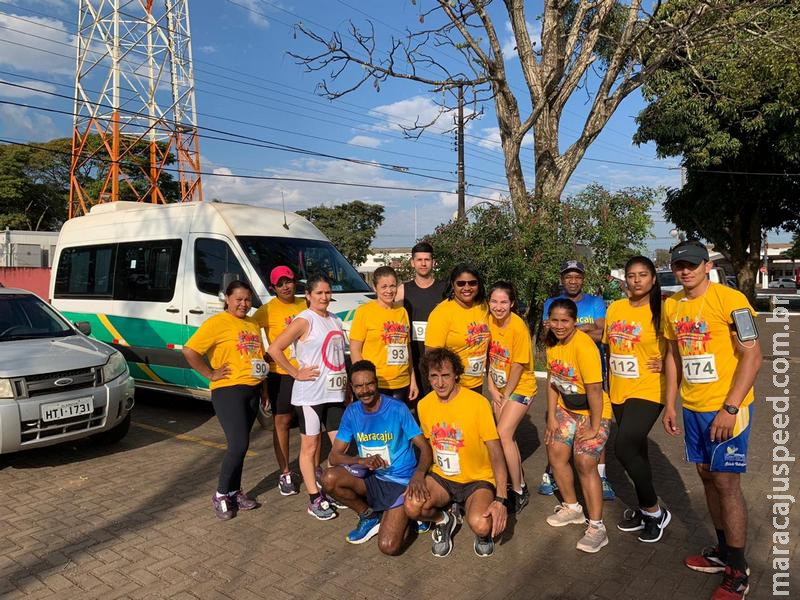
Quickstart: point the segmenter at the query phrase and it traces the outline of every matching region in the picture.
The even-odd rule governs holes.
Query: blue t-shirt
[[[365,411],[361,402],[354,402],[346,408],[335,438],[348,444],[355,440],[360,457],[378,454],[390,465],[386,468],[375,471],[376,476],[381,479],[407,485],[417,466],[417,460],[411,440],[415,437],[422,434],[421,429],[404,403],[382,394],[378,412],[369,413]]]
[[[605,318],[606,314],[606,304],[602,297],[587,294],[583,294],[580,301],[576,303],[578,310],[578,325],[594,323],[598,319]],[[543,320],[547,320],[549,308],[552,302],[556,299],[567,299],[568,297],[564,295],[560,295],[555,297],[547,299],[544,304],[543,315]]]

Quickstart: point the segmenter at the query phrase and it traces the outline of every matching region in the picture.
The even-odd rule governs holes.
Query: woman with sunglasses
[[[363,359],[371,362],[376,366],[379,390],[381,394],[406,402],[415,402],[418,392],[410,356],[410,322],[405,308],[401,305],[395,305],[398,286],[396,271],[390,266],[381,266],[373,273],[373,283],[377,296],[374,301],[360,305],[356,310],[350,332],[350,343],[351,359],[354,364]]]
[[[435,348],[447,348],[456,353],[462,361],[464,372],[460,377],[459,383],[477,393],[482,393],[488,347],[490,338],[489,319],[485,289],[482,277],[475,268],[465,263],[455,265],[450,275],[447,296],[431,313],[428,320],[425,345],[426,351]]]
[[[289,451],[290,429],[294,412],[291,402],[294,380],[284,367],[274,362],[267,377],[266,398],[262,399],[262,409],[266,408],[263,401],[268,400],[273,420],[273,447],[281,474],[278,481],[279,494],[286,496],[298,493],[297,483],[293,479],[289,466]],[[305,298],[295,296],[296,282],[294,272],[287,266],[282,265],[274,267],[270,273],[270,281],[275,297],[258,309],[253,317],[263,329],[270,345],[307,306]],[[284,354],[294,368],[298,367],[293,344],[284,350]]]

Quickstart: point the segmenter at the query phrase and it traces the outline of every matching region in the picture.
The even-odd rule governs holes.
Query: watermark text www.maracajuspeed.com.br
[[[766,322],[783,323],[784,332],[774,333],[772,341],[772,383],[774,388],[773,395],[765,398],[772,406],[773,440],[774,444],[772,452],[772,493],[767,495],[772,504],[772,596],[792,596],[790,589],[790,536],[789,529],[791,505],[796,501],[790,493],[790,472],[796,457],[790,455],[788,444],[790,438],[789,425],[790,379],[788,373],[790,363],[786,357],[789,356],[789,316],[787,308],[777,305]],[[789,302],[776,298],[776,304],[785,304]]]

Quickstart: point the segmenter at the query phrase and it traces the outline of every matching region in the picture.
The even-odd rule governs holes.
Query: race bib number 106
[[[333,373],[329,373],[326,377],[326,391],[331,392],[336,392],[343,391],[347,384],[347,376],[346,372],[337,372]]]

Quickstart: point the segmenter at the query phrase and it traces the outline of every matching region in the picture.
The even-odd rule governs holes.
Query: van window
[[[97,298],[112,298],[116,249],[116,245],[106,245],[67,248],[61,251],[54,290],[54,297]]]
[[[195,276],[197,288],[202,292],[216,296],[220,291],[224,273],[230,273],[237,274],[239,279],[246,281],[246,274],[228,244],[221,240],[205,238],[196,239],[194,260],[195,266]]]
[[[352,292],[368,293],[372,291],[355,269],[329,241],[259,236],[243,236],[237,238],[254,268],[265,283],[269,283],[269,273],[275,266],[282,265],[290,266],[299,279],[297,292],[302,294],[305,290],[303,283],[311,274],[320,273],[327,275],[332,281],[332,289],[333,293]]]
[[[174,295],[181,250],[181,239],[125,243],[119,244],[117,254],[116,280],[114,295],[114,300],[131,301],[170,302]]]

